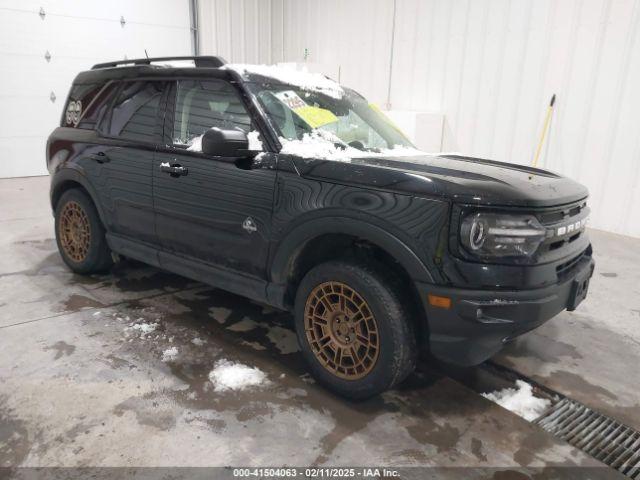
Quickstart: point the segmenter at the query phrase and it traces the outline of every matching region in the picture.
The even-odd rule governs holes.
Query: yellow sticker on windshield
[[[317,128],[332,123],[337,122],[338,118],[329,110],[313,106],[307,105],[293,109],[294,112],[301,118],[312,128]]]
[[[409,140],[406,134],[391,120],[377,104],[373,103],[369,103],[369,107],[381,116],[383,120],[387,123],[392,127],[406,139]]]
[[[338,118],[329,110],[314,106],[309,105],[292,90],[277,92],[275,96],[291,110],[295,113],[306,123],[313,129],[332,123],[337,122]]]

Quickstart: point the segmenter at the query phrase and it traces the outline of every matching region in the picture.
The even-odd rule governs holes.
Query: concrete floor
[[[109,275],[84,277],[68,272],[57,253],[48,201],[48,177],[0,181],[0,467],[68,466],[372,465],[498,467],[599,466],[595,460],[485,399],[461,383],[428,368],[411,377],[401,389],[364,403],[349,403],[316,386],[306,373],[297,349],[290,316],[253,303],[246,299],[133,262],[118,264]],[[593,232],[599,264],[590,297],[576,313],[565,314],[511,346],[495,360],[632,424],[640,417],[638,393],[639,338],[639,241]],[[207,375],[217,360],[224,358],[258,367],[268,374],[269,386],[246,392],[214,392]],[[127,327],[142,320],[160,323],[156,331],[147,336]],[[174,361],[162,362],[162,351],[175,345],[179,353]],[[203,346],[192,343],[195,337],[205,340]]]

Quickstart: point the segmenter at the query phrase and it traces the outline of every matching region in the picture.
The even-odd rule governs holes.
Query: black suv
[[[504,343],[538,326],[565,309],[574,310],[585,295],[595,265],[585,227],[588,213],[586,189],[573,181],[545,170],[455,155],[428,155],[418,151],[381,111],[357,93],[319,75],[262,66],[228,65],[220,57],[183,57],[133,60],[100,64],[75,77],[60,125],[48,138],[47,157],[58,247],[65,262],[75,272],[88,273],[107,270],[118,253],[294,313],[299,346],[317,380],[342,395],[363,399],[399,384],[412,370],[419,352],[461,365],[476,365],[498,352]],[[175,65],[177,60],[193,62],[191,66]]]

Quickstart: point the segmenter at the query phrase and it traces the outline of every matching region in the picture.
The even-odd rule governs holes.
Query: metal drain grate
[[[628,427],[577,402],[565,398],[557,403],[542,416],[535,421],[540,427],[558,437],[625,475],[635,480],[640,480],[640,432]]]

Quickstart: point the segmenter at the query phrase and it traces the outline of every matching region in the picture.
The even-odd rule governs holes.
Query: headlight
[[[546,237],[546,230],[533,215],[494,214],[490,213],[475,213],[467,216],[462,222],[460,230],[462,245],[472,254],[483,257],[528,256],[533,254]]]

